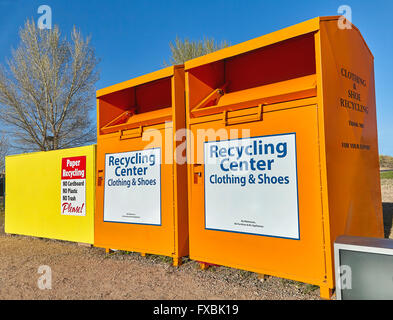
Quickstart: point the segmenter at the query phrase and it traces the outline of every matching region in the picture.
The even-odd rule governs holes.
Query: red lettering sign
[[[86,179],[86,156],[78,156],[80,157],[75,157],[63,158],[62,161],[62,165],[61,178],[62,180],[67,179]]]

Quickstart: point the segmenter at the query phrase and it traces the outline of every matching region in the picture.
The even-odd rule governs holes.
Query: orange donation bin
[[[321,297],[330,298],[334,284],[333,243],[338,235],[349,235],[383,237],[374,84],[373,57],[357,28],[340,29],[338,17],[324,17],[310,20],[287,28],[186,62],[186,99],[189,134],[188,138],[190,258],[207,263],[217,264],[290,279],[320,286]]]
[[[97,169],[95,233],[95,246],[114,249],[171,256],[176,266],[181,262],[181,257],[188,254],[187,187],[187,171],[185,155],[182,163],[182,152],[185,148],[185,139],[177,138],[175,133],[180,129],[185,129],[184,85],[184,66],[173,66],[97,91],[98,107]]]

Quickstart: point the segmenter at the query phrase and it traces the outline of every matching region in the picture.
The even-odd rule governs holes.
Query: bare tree
[[[170,61],[170,65],[182,64],[186,61],[218,50],[229,46],[229,43],[226,41],[222,41],[221,43],[217,43],[214,39],[204,38],[203,40],[195,41],[191,41],[188,39],[183,40],[176,36],[174,43],[170,43],[171,56]],[[164,62],[164,64],[168,64]]]
[[[42,30],[37,27],[34,22],[28,20],[20,31],[20,42],[18,47],[12,51],[12,56],[5,65],[0,67],[0,118],[11,135],[8,136],[14,141],[13,147],[28,150],[51,150],[84,145],[95,140],[95,129],[89,114],[94,105],[95,84],[99,76],[97,69],[98,61],[90,44],[90,37],[84,39],[80,32],[74,27],[72,31],[70,40],[62,38],[58,27]]]
[[[5,157],[8,151],[8,143],[5,137],[3,136],[2,138],[0,135],[0,173],[2,173],[4,171],[5,167]]]

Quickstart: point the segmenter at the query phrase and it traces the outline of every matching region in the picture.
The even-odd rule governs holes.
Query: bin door
[[[194,163],[189,165],[190,181],[190,255],[192,259],[298,280],[319,285],[325,280],[326,271],[325,267],[321,191],[317,105],[294,101],[260,110],[261,106],[253,108],[225,113],[215,120],[210,115],[209,122],[204,122],[203,118],[191,120],[190,157]]]
[[[138,128],[100,136],[97,151],[97,167],[98,171],[97,184],[97,206],[95,224],[95,246],[172,256],[174,251],[173,170],[173,154],[172,139],[164,139],[165,135],[172,137],[173,128],[170,123],[150,127]]]

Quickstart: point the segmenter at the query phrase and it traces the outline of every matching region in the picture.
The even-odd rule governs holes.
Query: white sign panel
[[[108,222],[131,223],[138,224],[161,225],[161,154],[159,148],[111,154],[106,154],[105,159],[105,176],[104,199],[104,221]]]
[[[286,134],[220,141],[205,142],[204,146],[205,164],[205,228],[215,230],[261,235],[294,239],[299,239],[298,204],[296,150],[296,136],[294,132]]]
[[[61,214],[63,215],[86,216],[86,156],[79,156],[75,157],[62,158],[61,181]]]

